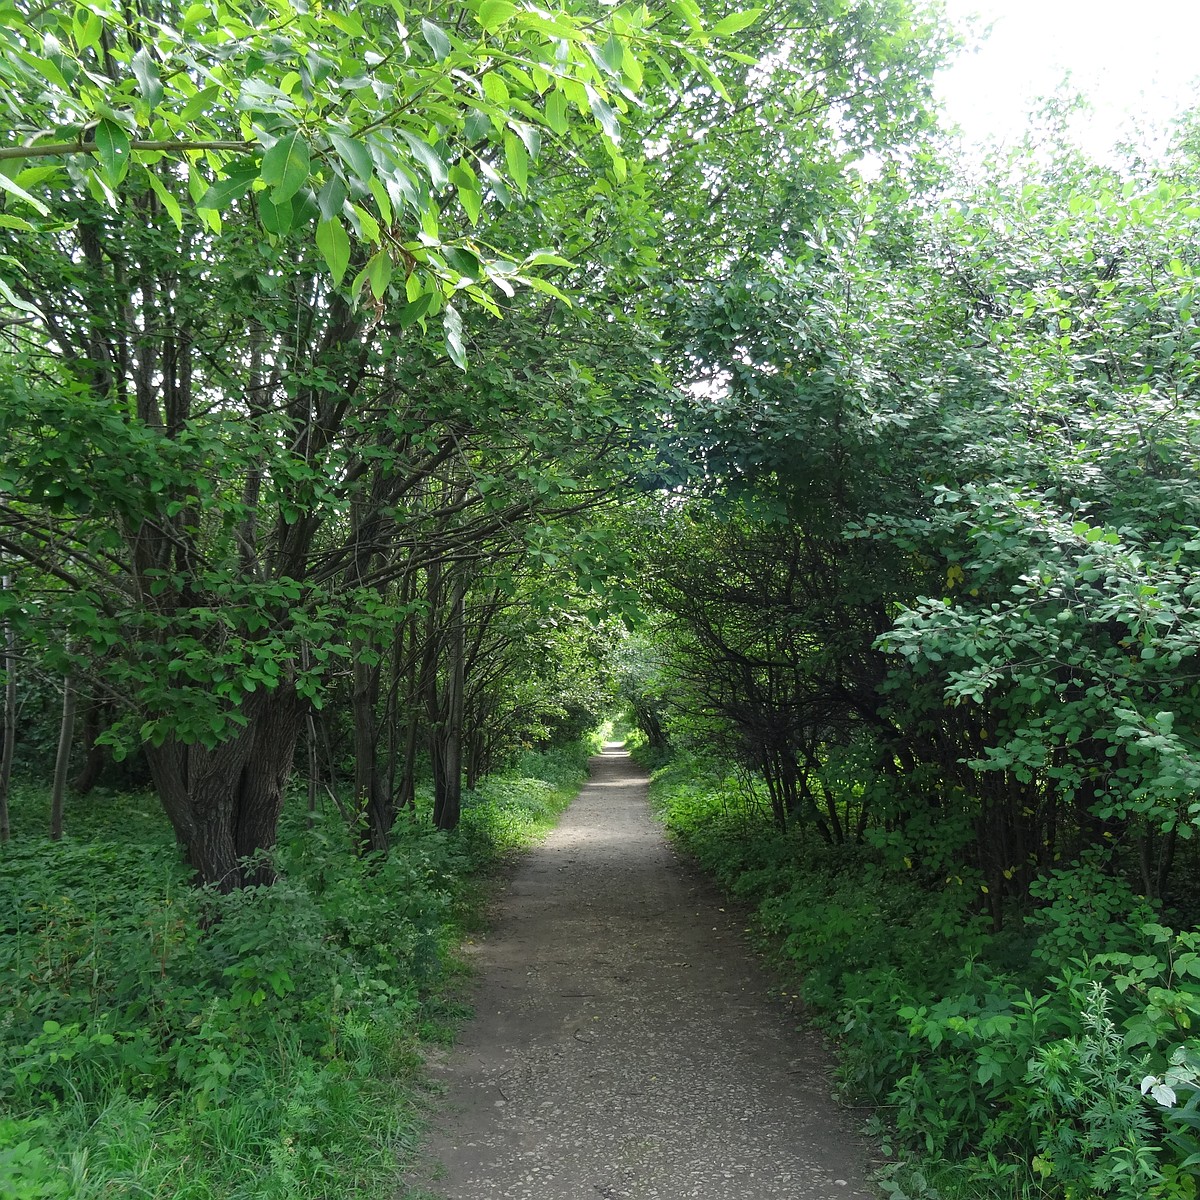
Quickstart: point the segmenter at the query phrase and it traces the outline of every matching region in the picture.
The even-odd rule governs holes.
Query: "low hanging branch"
[[[179,153],[191,151],[215,151],[248,152],[257,148],[257,142],[227,140],[199,141],[131,139],[129,145],[131,151]],[[94,141],[78,140],[0,147],[0,161],[100,153],[100,148]]]

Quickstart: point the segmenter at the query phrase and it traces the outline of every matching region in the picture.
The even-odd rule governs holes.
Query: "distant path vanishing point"
[[[524,856],[497,908],[495,928],[475,950],[479,974],[475,1017],[439,1072],[449,1090],[430,1152],[443,1163],[423,1186],[448,1200],[594,1200],[598,1197],[643,1200],[867,1200],[877,1194],[865,1181],[863,1149],[829,1095],[828,1061],[816,1036],[803,1031],[767,996],[768,981],[714,892],[677,858],[647,807],[647,775],[617,748],[593,758],[591,779],[547,841]]]

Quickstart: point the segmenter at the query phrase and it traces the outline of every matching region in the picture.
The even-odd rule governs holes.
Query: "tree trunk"
[[[59,738],[55,762],[51,801],[51,838],[56,841],[61,839],[63,830],[63,808],[72,748],[76,703],[76,693],[73,678],[69,673],[63,680],[63,704]]]
[[[355,769],[355,814],[360,826],[360,840],[364,849],[387,853],[388,836],[395,819],[388,798],[384,795],[378,760],[378,724],[376,718],[380,671],[378,667],[364,663],[356,652],[353,673],[352,711],[354,734]]]
[[[15,637],[11,622],[6,619],[3,627],[4,647],[4,666],[5,680],[3,718],[3,748],[0,754],[0,842],[8,842],[10,835],[9,799],[16,734],[17,691]],[[11,578],[5,575],[0,582],[0,589],[7,591],[11,586]]]
[[[445,714],[441,729],[435,738],[440,744],[436,753],[434,825],[439,829],[452,830],[457,826],[461,813],[464,682],[464,589],[463,576],[460,570],[455,573],[452,591],[450,622],[447,641],[446,690],[443,707]]]
[[[70,785],[72,791],[81,796],[89,794],[96,785],[105,762],[105,752],[103,747],[96,742],[103,729],[104,704],[100,701],[93,699],[84,706],[82,717],[83,723],[82,739],[86,756],[80,771]]]
[[[272,691],[255,693],[240,709],[248,724],[234,736],[213,748],[181,744],[169,739],[160,746],[146,746],[147,759],[162,803],[200,883],[228,892],[244,886],[274,882],[273,868],[260,856],[275,844],[286,784],[292,768],[295,746],[303,720],[302,707],[290,685]]]

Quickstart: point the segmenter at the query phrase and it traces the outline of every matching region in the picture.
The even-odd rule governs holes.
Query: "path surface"
[[[722,911],[720,899],[677,858],[647,810],[647,776],[623,753],[610,749],[592,760],[592,778],[548,840],[524,857],[499,905],[495,927],[474,952],[480,972],[474,1019],[441,1069],[449,1093],[431,1152],[444,1164],[425,1186],[448,1200],[616,1200],[865,1200],[875,1194],[864,1182],[861,1149],[829,1096],[828,1063],[815,1037],[804,1033],[767,997],[767,980],[741,940],[735,917]]]

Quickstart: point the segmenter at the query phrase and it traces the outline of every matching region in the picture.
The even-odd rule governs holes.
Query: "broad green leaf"
[[[0,298],[9,306],[19,311],[25,312],[40,319],[44,319],[44,314],[32,304],[22,299],[15,294],[4,280],[0,277]],[[4,225],[4,219],[0,217],[0,225]],[[12,221],[17,218],[7,218]]]
[[[265,193],[260,193],[255,197],[262,225],[268,233],[278,236],[286,235],[293,226],[294,211],[291,198],[279,203]]]
[[[712,26],[710,31],[713,35],[720,36],[730,35],[748,27],[758,20],[763,11],[763,8],[755,8],[730,15],[718,21]]]
[[[372,293],[377,300],[382,299],[388,287],[392,275],[393,265],[390,257],[386,250],[381,249],[369,261],[365,270],[367,280],[370,285]]]
[[[606,134],[614,143],[620,140],[620,131],[615,111],[596,91],[591,85],[586,85],[586,93],[588,105],[596,120]]]
[[[259,173],[259,167],[251,165],[242,167],[231,172],[226,178],[215,181],[196,203],[198,208],[222,211],[232,202],[244,196]]]
[[[5,191],[31,206],[42,216],[50,216],[50,211],[46,205],[19,186],[2,172],[0,172],[0,190]]]
[[[483,76],[482,85],[486,96],[494,103],[503,107],[508,107],[511,101],[511,96],[507,85],[501,76],[495,71],[489,71]]]
[[[146,47],[142,46],[132,58],[131,67],[138,83],[141,94],[150,109],[156,108],[163,98],[163,87],[160,79],[157,65],[151,57]]]
[[[510,130],[506,132],[504,141],[506,162],[508,166],[509,173],[518,190],[524,193],[527,189],[529,165],[528,153],[523,141]]]
[[[699,6],[692,0],[670,0],[669,7],[673,10],[694,30],[703,30],[703,19]]]
[[[98,14],[89,10],[80,8],[75,11],[72,21],[74,42],[78,50],[82,52],[99,43],[103,33],[103,24]]]
[[[509,0],[483,0],[479,7],[476,18],[480,26],[487,32],[494,30],[512,18],[518,11],[517,6]]]
[[[466,370],[467,364],[465,347],[463,339],[461,314],[453,304],[447,304],[443,318],[446,346],[451,359],[461,370]]]
[[[548,281],[538,276],[529,276],[524,278],[524,282],[530,287],[535,290],[551,296],[561,301],[569,307],[573,307],[572,303],[568,296],[557,287]]]
[[[363,141],[335,132],[330,132],[330,140],[341,159],[359,180],[366,184],[374,176],[375,164],[369,149]]]
[[[318,194],[317,201],[322,219],[327,220],[340,215],[348,195],[346,187],[342,180],[334,174],[324,185]]]
[[[7,228],[25,232],[34,232],[36,227],[22,218],[10,215],[0,212],[0,228]]]
[[[182,233],[183,223],[182,210],[178,200],[166,187],[153,169],[145,166],[144,171],[147,181],[174,224],[178,230]]]
[[[381,240],[381,231],[377,220],[370,212],[360,205],[356,204],[353,207],[353,213],[357,219],[361,235],[364,239],[373,244],[379,244]]]
[[[474,108],[465,120],[463,134],[466,143],[475,143],[488,137],[493,126],[492,121],[488,114]]]
[[[600,53],[603,63],[615,74],[620,74],[624,57],[624,49],[621,42],[611,33]]]
[[[401,307],[397,317],[401,326],[405,327],[422,320],[428,312],[434,298],[431,292],[422,292],[417,295],[416,299]]]
[[[214,84],[205,87],[190,97],[179,112],[179,119],[185,123],[190,122],[210,110],[221,93],[221,88]]]
[[[514,122],[510,124],[514,132],[520,137],[528,152],[530,160],[535,162],[540,154],[541,142],[541,132],[536,126],[523,122]]]
[[[408,130],[400,129],[400,134],[425,169],[435,190],[441,190],[449,181],[448,168],[433,146]]]
[[[548,125],[555,133],[564,134],[568,131],[569,126],[567,117],[568,103],[566,96],[562,91],[555,90],[546,97],[544,108],[544,116]]]
[[[477,176],[467,163],[459,162],[450,169],[450,181],[456,188],[459,201],[472,224],[477,224],[481,213],[482,197]]]
[[[317,225],[316,236],[316,244],[329,267],[335,286],[339,285],[349,264],[351,249],[349,237],[340,219],[336,216],[322,221]]]
[[[310,169],[310,152],[306,141],[299,131],[286,134],[277,140],[263,156],[260,177],[272,189],[271,201],[279,206],[289,200],[308,180]]]
[[[370,182],[369,188],[375,200],[384,226],[390,227],[393,223],[393,211],[391,201],[386,190],[377,177],[373,177]]]
[[[451,44],[445,32],[438,25],[424,18],[421,23],[422,36],[433,52],[435,57],[439,62],[445,59],[451,52]]]
[[[121,126],[106,118],[99,122],[95,130],[94,138],[98,158],[107,181],[114,186],[120,183],[129,168],[131,140],[127,131]]]
[[[550,251],[536,251],[525,258],[522,265],[527,267],[549,265],[560,266],[568,268],[572,268],[576,265],[568,259]]]

